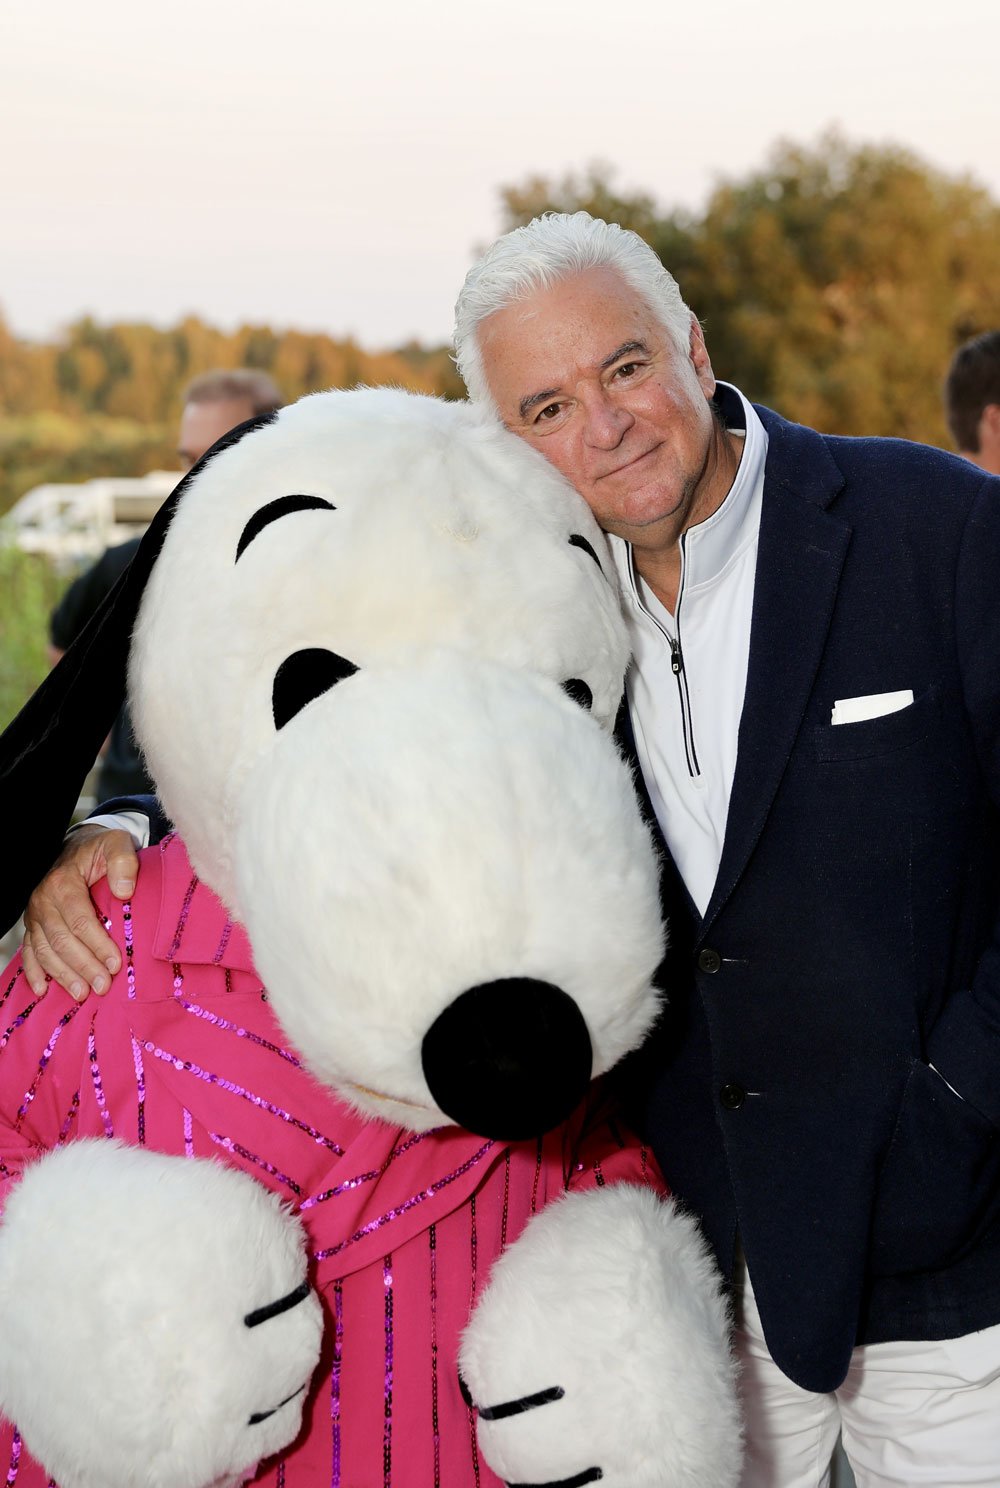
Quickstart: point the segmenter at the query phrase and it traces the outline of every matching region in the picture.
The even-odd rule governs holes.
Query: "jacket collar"
[[[823,435],[786,421],[769,410],[757,408],[768,442],[746,689],[724,846],[716,883],[700,930],[704,936],[737,884],[765,824],[798,734],[831,624],[839,581],[851,534],[850,525],[829,509],[845,482]]]

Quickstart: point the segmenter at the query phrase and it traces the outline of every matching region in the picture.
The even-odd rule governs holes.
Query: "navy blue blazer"
[[[948,1337],[1000,1322],[1000,948],[997,935],[1000,777],[1000,481],[947,454],[901,441],[826,437],[758,409],[769,437],[746,690],[726,835],[717,882],[703,919],[696,913],[665,850],[663,894],[672,943],[662,972],[669,1005],[647,1052],[646,1130],[669,1182],[700,1219],[725,1271],[732,1271],[737,1234],[745,1251],[771,1353],[784,1372],[807,1389],[827,1392],[842,1383],[855,1342]],[[832,726],[835,700],[910,688],[913,705],[870,721]],[[635,759],[626,715],[621,737]]]

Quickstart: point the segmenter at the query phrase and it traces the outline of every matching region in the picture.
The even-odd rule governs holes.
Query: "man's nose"
[[[591,447],[601,449],[615,449],[634,422],[634,417],[628,410],[616,404],[603,392],[598,396],[591,398],[585,406],[586,425],[585,432],[586,441]]]

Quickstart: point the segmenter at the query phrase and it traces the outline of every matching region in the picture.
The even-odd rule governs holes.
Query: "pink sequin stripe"
[[[365,1183],[376,1180],[383,1175],[394,1160],[431,1135],[436,1135],[436,1132],[426,1132],[411,1135],[408,1139],[392,1150],[383,1165],[377,1169],[355,1176],[341,1184],[309,1198],[302,1204],[301,1209],[306,1210],[348,1191],[355,1190]]]
[[[131,910],[131,901],[123,903],[122,909],[123,917],[123,934],[125,949],[126,977],[128,990],[127,995],[129,1000],[135,1000],[136,995],[133,940],[133,928]]]
[[[140,1146],[145,1146],[145,1103],[146,1093],[142,1055],[139,1045],[133,1034],[131,1038],[137,1095],[137,1139]]]
[[[424,1201],[435,1196],[440,1190],[449,1185],[477,1165],[496,1144],[492,1140],[487,1142],[471,1158],[447,1175],[362,1227],[352,1235],[335,1246],[314,1253],[314,1258],[318,1263],[338,1254],[349,1246],[406,1213]]]
[[[223,1031],[235,1033],[237,1037],[244,1038],[258,1046],[276,1054],[297,1068],[301,1068],[301,1062],[295,1054],[276,1045],[250,1030],[207,1009],[188,1001],[179,994],[184,979],[179,975],[174,978],[175,1001],[188,1013],[207,1022]]]
[[[385,1294],[384,1314],[385,1348],[383,1452],[383,1488],[391,1488],[393,1388],[394,1345],[393,1326],[393,1291],[392,1258],[390,1253],[383,1260],[383,1282]]]
[[[432,1432],[434,1467],[434,1488],[441,1488],[438,1361],[437,1304],[437,1276],[436,1225],[432,1224],[429,1228],[430,1268],[430,1307]]]
[[[475,1306],[477,1286],[478,1243],[475,1198],[473,1193],[470,1202],[470,1260],[471,1278],[470,1317]],[[480,1470],[475,1413],[471,1404],[468,1408],[468,1417],[470,1432],[470,1441],[475,1482],[478,1488],[480,1483]]]
[[[232,1152],[276,1178],[298,1196],[301,1196],[301,1188],[293,1179],[279,1170],[265,1159],[254,1154],[230,1137],[218,1133],[210,1132],[211,1140],[224,1149]]]
[[[283,1458],[278,1461],[276,1472],[276,1488],[285,1488],[285,1480],[286,1472],[285,1459]]]
[[[333,1357],[331,1375],[331,1429],[332,1463],[331,1488],[340,1488],[342,1447],[341,1430],[341,1382],[344,1332],[343,1311],[343,1293],[342,1282],[338,1279],[334,1284],[334,1324]]]
[[[501,1254],[507,1249],[507,1238],[509,1215],[510,1191],[511,1159],[511,1153],[508,1147],[505,1159],[504,1193],[503,1198],[500,1244]]]
[[[218,965],[224,955],[230,939],[233,927],[233,922],[227,919],[221,935],[220,941],[212,959],[212,965]]]
[[[168,959],[172,960],[177,956],[189,916],[192,901],[199,882],[197,875],[193,875],[184,896],[179,918],[168,954]]]
[[[204,1069],[193,1061],[183,1059],[147,1040],[143,1046],[144,1050],[163,1062],[171,1064],[176,1070],[188,1073],[200,1080],[239,1097],[258,1108],[266,1111],[309,1135],[318,1144],[334,1152],[338,1156],[344,1156],[344,1150],[334,1141],[282,1108],[275,1105],[253,1092],[219,1075]]]
[[[37,1071],[28,1090],[24,1096],[23,1101],[16,1114],[13,1130],[19,1131],[23,1120],[36,1094],[39,1085],[52,1056],[56,1044],[63,1030],[79,1010],[80,1004],[76,1004],[62,1016],[53,1031],[40,1059]]]
[[[193,1139],[193,1126],[191,1113],[186,1108],[182,1108],[183,1116],[183,1129],[185,1156],[190,1157],[194,1156]]]
[[[37,999],[27,1005],[7,1029],[0,1041],[0,1052],[5,1048],[14,1032],[24,1024],[32,1013],[40,1004],[41,999]]]
[[[537,1212],[538,1194],[539,1184],[542,1166],[543,1152],[543,1141],[540,1137],[537,1142],[536,1153],[536,1162],[532,1188],[531,1207],[532,1216]]]
[[[15,1428],[12,1438],[10,1462],[6,1479],[7,1488],[11,1488],[18,1475],[21,1452],[21,1438],[19,1433]]]
[[[92,1023],[88,1036],[88,1054],[90,1065],[92,1081],[106,1136],[110,1138],[114,1136],[113,1122],[107,1107],[96,1051],[96,1041],[94,1028]]]
[[[80,1093],[79,1089],[74,1093],[69,1110],[63,1123],[57,1141],[57,1145],[61,1145],[67,1140],[70,1128],[79,1111],[80,1099]]]
[[[12,993],[19,978],[24,975],[23,966],[19,964],[7,985],[0,999],[0,1007],[8,1000]]]

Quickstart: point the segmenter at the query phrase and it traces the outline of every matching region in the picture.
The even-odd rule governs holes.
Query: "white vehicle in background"
[[[139,477],[100,477],[77,483],[45,483],[26,492],[9,511],[4,522],[8,539],[26,552],[45,554],[62,572],[82,567],[109,548],[143,533],[157,510],[181,477],[177,472],[155,471]]]

